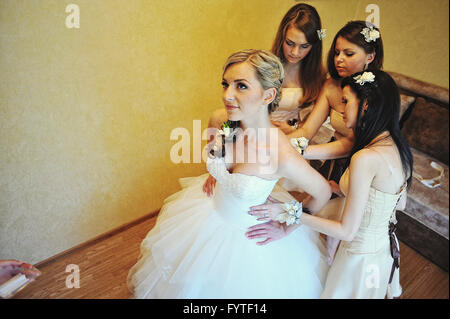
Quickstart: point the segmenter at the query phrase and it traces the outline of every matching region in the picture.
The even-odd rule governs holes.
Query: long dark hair
[[[310,51],[300,62],[299,80],[303,91],[303,96],[299,102],[300,105],[306,105],[315,101],[319,94],[326,75],[323,65],[322,58],[322,42],[319,38],[317,31],[321,29],[321,22],[320,17],[315,8],[307,4],[299,3],[291,8],[284,16],[279,26],[271,51],[280,59],[283,64],[287,61],[283,51],[283,44],[289,27],[292,26],[303,32],[307,40],[312,46]]]
[[[382,39],[380,32],[380,37],[374,41],[367,42],[364,35],[360,32],[367,27],[372,27],[379,32],[378,28],[366,21],[350,21],[342,28],[338,32],[335,36],[329,51],[327,61],[328,72],[333,79],[337,79],[341,78],[336,69],[334,59],[336,48],[336,42],[338,37],[342,37],[364,49],[367,54],[375,53],[374,60],[369,64],[369,68],[379,70],[383,69],[383,60],[384,56]]]
[[[400,97],[398,88],[395,82],[389,74],[380,70],[369,70],[367,71],[359,72],[343,79],[341,85],[342,88],[349,86],[356,95],[360,102],[358,108],[356,126],[354,130],[355,136],[355,142],[348,160],[346,166],[350,164],[351,157],[357,152],[367,146],[376,137],[385,131],[389,131],[398,149],[400,156],[405,176],[409,186],[412,178],[413,158],[410,149],[400,130],[399,122],[400,106]],[[362,85],[356,82],[355,78],[365,72],[371,72],[375,77],[373,82],[366,82]],[[367,109],[362,117],[363,108],[365,103],[367,103]]]

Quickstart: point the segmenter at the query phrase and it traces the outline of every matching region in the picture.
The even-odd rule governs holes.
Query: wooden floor
[[[40,266],[42,274],[39,278],[16,295],[15,299],[36,298],[92,298],[119,299],[131,297],[126,285],[126,278],[128,271],[135,263],[139,254],[140,243],[155,223],[155,216],[143,220],[137,224],[70,252]],[[401,298],[412,299],[449,299],[449,278],[448,273],[433,264],[404,244],[400,242],[401,252],[401,259],[400,278],[403,289],[403,294]],[[66,272],[66,267],[71,264],[78,265],[80,272],[80,288],[66,288],[66,278],[74,273]]]

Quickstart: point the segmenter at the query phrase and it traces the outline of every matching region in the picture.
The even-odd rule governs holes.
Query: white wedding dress
[[[183,189],[167,198],[161,210],[156,224],[143,241],[139,260],[130,270],[127,280],[128,286],[137,298],[319,298],[327,275],[326,250],[317,233],[304,226],[300,227],[288,236],[263,246],[256,245],[256,240],[250,240],[244,235],[248,227],[259,223],[256,218],[248,214],[249,206],[263,204],[271,193],[277,181],[238,173],[228,173],[223,157],[207,160],[207,169],[217,180],[214,196],[209,197],[201,190],[208,174],[179,180]]]

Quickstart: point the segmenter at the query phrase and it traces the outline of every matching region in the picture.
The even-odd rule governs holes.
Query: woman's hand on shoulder
[[[209,119],[208,127],[220,129],[222,127],[222,123],[228,121],[228,115],[225,109],[223,108],[221,108],[214,110]]]
[[[295,128],[287,123],[286,121],[272,121],[272,124],[280,129],[283,133],[287,135],[293,133],[295,130]]]

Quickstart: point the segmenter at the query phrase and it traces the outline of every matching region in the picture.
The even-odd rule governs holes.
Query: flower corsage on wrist
[[[307,147],[308,147],[309,140],[305,137],[300,137],[298,138],[293,138],[290,140],[293,147],[302,155]]]
[[[292,200],[292,201],[285,203],[282,204],[284,211],[284,212],[277,215],[276,220],[280,222],[281,223],[286,223],[286,225],[296,224],[300,224],[300,216],[302,215],[303,211],[302,207],[302,203],[299,202],[295,200]]]

